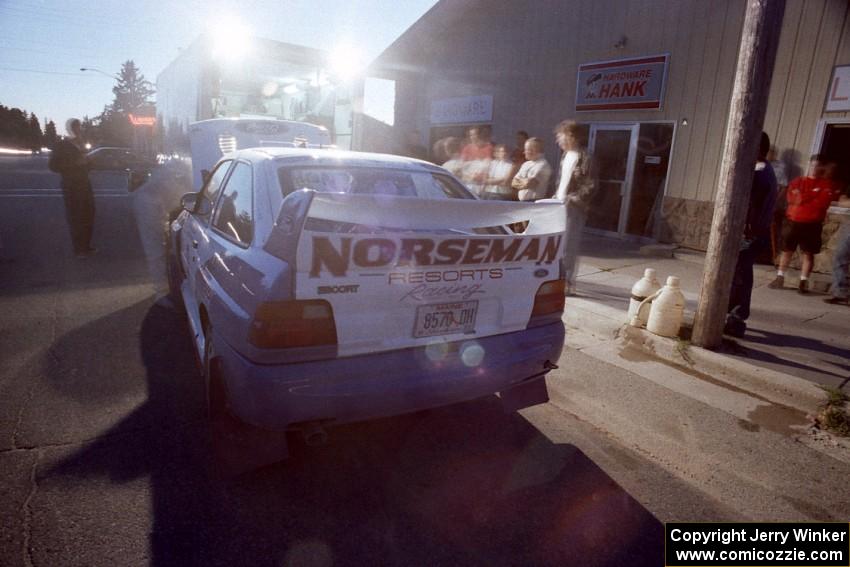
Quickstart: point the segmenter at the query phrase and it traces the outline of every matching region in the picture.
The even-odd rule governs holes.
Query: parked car
[[[564,345],[564,284],[560,269],[565,214],[561,203],[533,204],[478,200],[445,169],[416,160],[394,156],[325,150],[255,148],[228,153],[217,163],[200,192],[183,195],[182,211],[168,229],[169,282],[173,296],[185,309],[205,380],[212,415],[230,414],[247,423],[267,430],[301,430],[308,441],[324,438],[324,426],[410,412],[499,393],[504,404],[514,410],[548,400],[544,377],[555,366]],[[525,234],[516,234],[502,227],[521,221],[530,221]]]
[[[91,169],[96,170],[148,170],[154,165],[152,161],[141,156],[129,148],[115,147],[99,147],[88,152],[87,156],[87,160]]]

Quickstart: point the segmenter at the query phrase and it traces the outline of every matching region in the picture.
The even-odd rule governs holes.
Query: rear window
[[[447,198],[470,199],[475,198],[463,186],[449,176],[436,173],[380,168],[310,167],[284,167],[277,170],[283,196],[302,189],[310,189],[318,192],[415,197],[429,199],[443,199]]]
[[[429,199],[476,199],[464,186],[448,175],[424,171],[411,171],[387,168],[346,167],[317,167],[281,167],[278,171],[279,180],[284,197],[297,190],[310,189],[319,192],[376,195],[388,195]],[[310,218],[306,226],[309,230],[333,232],[373,233],[387,232],[387,228],[333,222]],[[506,228],[498,227],[463,227],[441,232],[469,234],[507,234]]]

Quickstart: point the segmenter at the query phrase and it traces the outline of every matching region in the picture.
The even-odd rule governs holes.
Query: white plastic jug
[[[652,302],[646,330],[658,335],[668,337],[677,337],[681,326],[684,314],[685,299],[680,287],[680,279],[674,275],[667,278],[666,284],[660,291],[658,295]]]
[[[651,268],[647,268],[644,273],[643,277],[635,283],[631,290],[631,297],[629,305],[627,322],[628,320],[632,325],[642,327],[647,324],[648,313],[648,309],[639,309],[642,301],[654,295],[661,287],[656,277],[656,271]],[[632,319],[637,316],[639,321],[635,324]]]

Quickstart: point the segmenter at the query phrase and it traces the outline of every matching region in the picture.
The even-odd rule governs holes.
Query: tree
[[[92,139],[115,145],[126,146],[131,145],[133,137],[133,127],[129,121],[129,113],[137,113],[142,109],[153,105],[151,98],[155,92],[150,82],[146,80],[132,60],[128,60],[122,66],[115,85],[112,90],[115,97],[111,105],[106,106],[100,116],[89,125],[88,136]]]
[[[0,105],[0,145],[21,148],[32,149],[32,144],[31,123],[27,112],[18,108],[11,108]]]
[[[30,113],[28,124],[28,139],[29,147],[36,150],[41,148],[43,144],[43,135],[39,121],[37,117],[34,113]]]
[[[102,119],[103,113],[99,117],[91,118],[87,115],[83,116],[81,123],[81,134],[84,139],[93,145],[97,145],[103,138],[102,126]],[[108,111],[108,106],[104,108],[104,113]]]
[[[151,83],[145,79],[136,66],[133,60],[128,60],[122,66],[117,83],[112,90],[115,96],[112,106],[112,111],[118,113],[132,113],[137,112],[143,107],[153,104],[151,98],[155,92]]]
[[[52,148],[58,139],[58,136],[55,123],[51,120],[45,125],[44,134],[44,143],[47,147]]]

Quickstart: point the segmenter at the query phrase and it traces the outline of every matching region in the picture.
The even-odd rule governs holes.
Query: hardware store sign
[[[578,67],[576,102],[576,111],[650,109],[661,109],[669,58],[668,54],[583,64]]]
[[[460,124],[492,121],[493,109],[493,98],[490,94],[480,96],[474,96],[450,98],[432,101],[430,120],[432,124]]]

